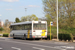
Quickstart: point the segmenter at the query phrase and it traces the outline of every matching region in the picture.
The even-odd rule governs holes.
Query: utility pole
[[[26,15],[27,7],[26,9],[25,7],[25,17]]]
[[[26,15],[27,8],[25,8],[25,9],[25,17],[27,14]],[[24,20],[25,22],[25,19]],[[27,20],[28,22],[28,19]]]
[[[56,6],[57,4],[57,42],[58,40],[58,0],[57,0],[56,4],[57,2]]]

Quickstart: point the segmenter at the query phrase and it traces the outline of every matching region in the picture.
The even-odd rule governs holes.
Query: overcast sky
[[[21,18],[22,16],[35,14],[36,16],[40,18],[40,17],[44,17],[43,5],[42,0],[0,0],[0,20],[5,21],[7,19],[10,21],[14,22],[16,17]],[[27,8],[27,11],[25,13],[25,8]]]

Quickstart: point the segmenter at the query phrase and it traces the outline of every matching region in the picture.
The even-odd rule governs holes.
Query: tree
[[[35,15],[34,14],[30,15],[21,17],[21,22],[30,21],[34,20],[35,21],[39,20],[37,19],[39,18]]]
[[[27,18],[24,16],[21,17],[21,22],[23,22],[27,21]]]
[[[38,18],[38,20],[45,21],[47,20],[46,17],[40,17],[42,18]]]
[[[20,22],[19,18],[16,18],[15,21],[16,23]]]
[[[30,17],[30,21],[34,20],[35,21],[39,20],[37,19],[39,18],[35,15],[33,13]]]
[[[44,9],[45,15],[45,16],[47,19],[48,25],[50,21],[56,21],[56,0],[43,0]]]
[[[60,32],[65,33],[70,33],[74,35],[75,35],[75,30],[74,32],[75,28],[75,0],[59,0],[58,4],[59,3],[58,7],[59,9],[58,8],[59,12],[58,10],[59,14],[59,26],[60,30],[59,28]]]
[[[4,26],[5,24],[6,28],[9,24],[9,20],[7,19],[6,18]]]
[[[67,25],[67,27],[74,27],[75,29],[75,26],[72,25],[75,25],[74,21],[75,19],[74,15],[75,17],[75,0],[59,0],[58,4],[59,2],[59,19],[62,19],[62,20],[59,20],[59,22],[61,22],[59,25],[60,27],[61,25],[61,23],[62,25],[64,24],[66,23],[67,24],[63,26],[63,27]],[[64,23],[63,24],[62,23],[63,20]],[[63,19],[63,18],[64,18],[65,19]]]

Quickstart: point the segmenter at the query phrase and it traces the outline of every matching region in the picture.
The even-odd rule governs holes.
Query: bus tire
[[[25,33],[22,39],[25,40],[26,40],[26,36]]]
[[[13,35],[13,39],[17,39],[14,37],[14,33]]]

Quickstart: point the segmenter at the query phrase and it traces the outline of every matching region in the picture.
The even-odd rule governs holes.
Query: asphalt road
[[[39,40],[23,40],[19,39],[5,38],[0,38],[0,50],[75,50],[75,43],[71,43],[63,42],[49,41]]]

